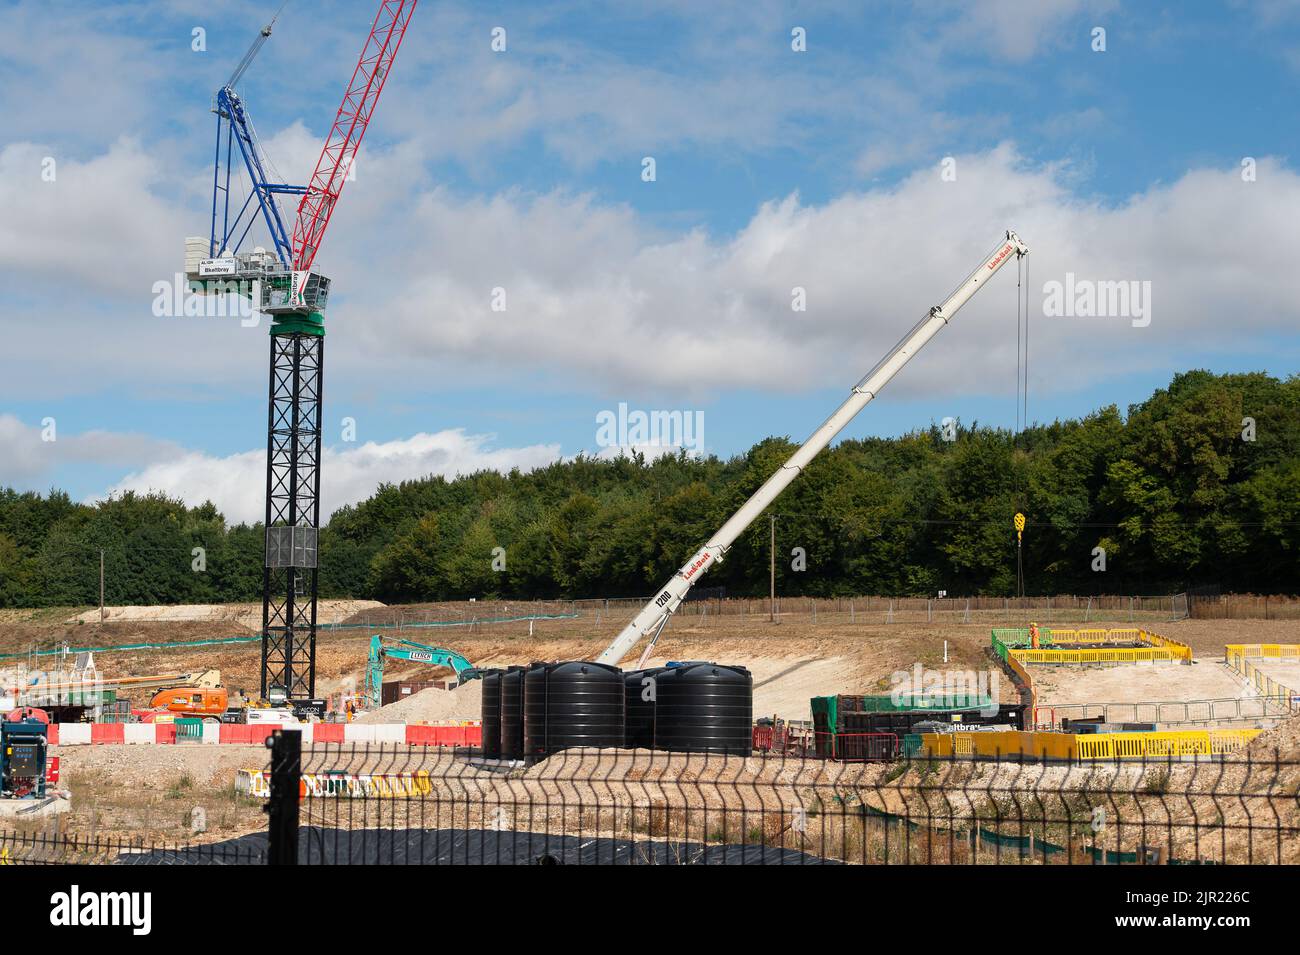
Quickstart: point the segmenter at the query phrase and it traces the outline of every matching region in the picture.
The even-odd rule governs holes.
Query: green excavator
[[[379,635],[373,635],[370,645],[365,682],[365,697],[367,706],[372,709],[380,706],[385,662],[386,658],[390,658],[447,667],[454,671],[459,685],[480,677],[481,673],[464,656],[449,649],[425,645],[401,639],[399,647],[385,647]]]

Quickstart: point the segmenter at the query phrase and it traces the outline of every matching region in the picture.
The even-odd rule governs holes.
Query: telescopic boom
[[[1005,263],[1028,253],[1027,247],[1013,231],[1007,231],[1004,242],[941,304],[934,307],[853,389],[849,397],[740,508],[701,549],[691,557],[596,659],[600,663],[617,664],[642,638],[653,636],[641,658],[643,665],[664,626],[702,574],[721,560],[741,534],[901,369]]]

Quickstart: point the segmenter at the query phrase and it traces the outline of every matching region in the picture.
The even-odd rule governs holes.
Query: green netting
[[[992,638],[995,649],[1000,645],[1005,648],[1027,647],[1031,645],[1030,634],[1028,628],[997,628],[992,630]],[[1050,628],[1042,627],[1039,631],[1039,645],[1049,645],[1053,643],[1053,632]]]

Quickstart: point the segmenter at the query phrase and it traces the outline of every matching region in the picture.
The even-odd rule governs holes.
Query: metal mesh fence
[[[285,733],[263,770],[242,771],[236,784],[241,799],[266,803],[269,827],[231,839],[203,844],[166,844],[14,831],[0,832],[0,864],[512,864],[1053,864],[1256,864],[1300,862],[1300,761],[1252,751],[1223,758],[1119,760],[1073,763],[935,758],[837,760],[789,755],[722,756],[637,750],[568,750],[531,765],[483,759],[477,751],[405,746],[315,746],[298,753],[297,734]]]
[[[303,753],[296,859],[304,863],[537,864],[1189,864],[1300,862],[1300,764],[1276,755],[1214,760],[1146,760],[1075,764],[929,759],[888,762],[851,762],[776,755],[733,757],[644,751],[568,750],[530,766],[482,760],[475,752],[427,748],[318,746]]]

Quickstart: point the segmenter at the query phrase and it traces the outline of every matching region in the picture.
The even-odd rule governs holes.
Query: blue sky
[[[365,496],[377,481],[543,461],[597,448],[596,414],[617,407],[703,411],[705,449],[729,456],[772,433],[802,439],[913,321],[965,275],[1008,226],[1030,243],[1031,417],[1042,420],[1141,400],[1187,367],[1294,374],[1300,350],[1291,261],[1300,235],[1296,92],[1300,77],[1300,3],[976,2],[972,3],[462,4],[423,1],[418,8],[317,264],[335,279],[327,348],[326,423],[356,418],[358,442],[335,441],[323,492],[331,505]],[[0,483],[91,496],[153,486],[197,502],[209,496],[236,518],[260,513],[267,336],[225,320],[156,317],[150,287],[180,269],[182,238],[207,234],[213,131],[210,99],[271,13],[274,3],[16,3],[0,3],[0,319],[10,346],[0,381]],[[373,14],[372,3],[289,2],[241,89],[270,160],[289,180],[306,181]],[[1015,272],[1006,269],[850,428],[848,435],[897,434],[948,416],[1010,427],[1015,422]],[[1150,282],[1151,323],[1043,316],[1045,283],[1070,273],[1088,280]],[[493,287],[510,296],[504,316],[487,308]],[[792,287],[807,289],[807,312],[789,309]],[[505,27],[507,50],[491,51],[491,29]],[[641,181],[644,156],[656,159],[656,181]],[[44,419],[57,422],[57,441],[39,440]],[[806,52],[790,49],[794,28],[806,30]],[[939,176],[946,156],[955,161],[956,181]]]

